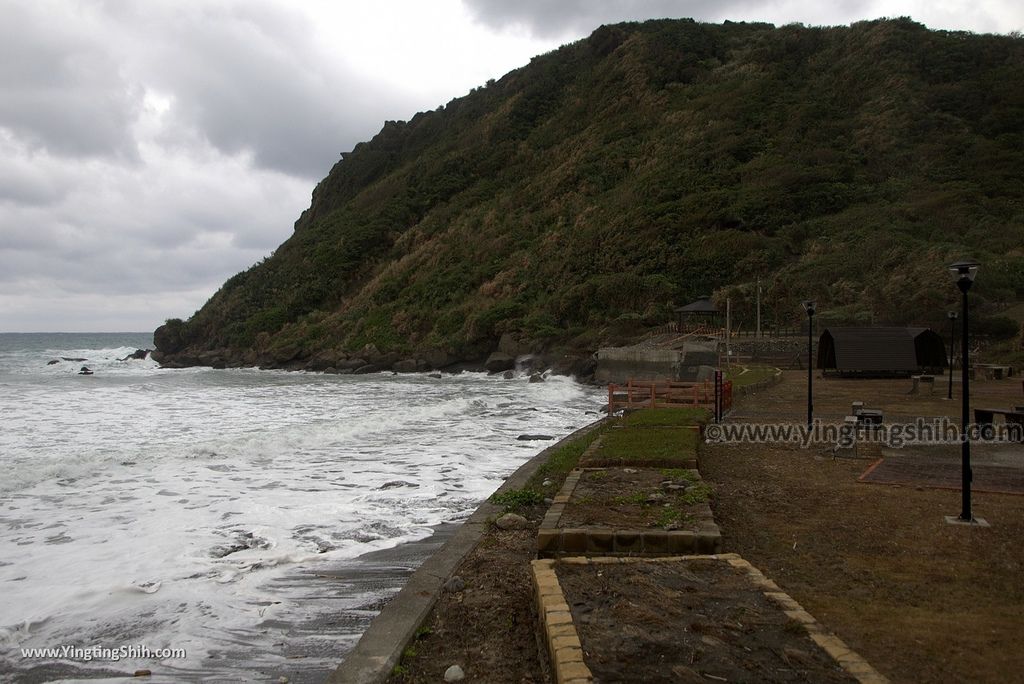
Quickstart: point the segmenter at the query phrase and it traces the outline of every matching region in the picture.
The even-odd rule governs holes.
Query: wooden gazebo
[[[677,324],[680,331],[701,328],[721,328],[721,312],[712,301],[709,295],[698,299],[691,303],[674,309],[677,319]]]

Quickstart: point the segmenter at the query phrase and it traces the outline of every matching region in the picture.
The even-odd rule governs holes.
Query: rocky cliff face
[[[316,189],[292,236],[264,261],[229,279],[189,321],[171,320],[156,332],[157,358],[167,365],[257,365],[357,372],[362,367],[435,368],[461,362],[484,364],[492,352],[585,357],[600,345],[626,342],[673,319],[672,309],[709,292],[731,300],[734,326],[750,328],[757,280],[762,286],[763,323],[793,324],[804,316],[798,301],[813,295],[826,323],[940,324],[955,295],[944,266],[968,253],[986,264],[974,291],[981,314],[1024,295],[1024,49],[1023,39],[930,31],[906,19],[832,28],[662,21],[602,27],[587,39],[534,59],[530,64],[408,122],[387,122],[376,137],[345,154]]]

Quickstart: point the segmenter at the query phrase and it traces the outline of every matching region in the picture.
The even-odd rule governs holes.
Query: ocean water
[[[425,374],[343,376],[251,370],[161,369],[151,360],[119,360],[136,349],[152,347],[151,336],[128,334],[0,334],[0,679],[51,680],[62,664],[82,675],[152,669],[155,681],[252,681],[280,673],[320,672],[335,665],[353,639],[337,641],[325,628],[320,656],[291,644],[298,623],[328,624],[340,607],[364,605],[375,597],[346,595],[346,584],[313,590],[294,578],[327,571],[363,554],[429,536],[434,525],[464,519],[504,478],[548,443],[517,441],[523,432],[561,436],[594,420],[602,396],[561,376],[531,385],[524,376],[509,380],[468,373],[432,378]],[[101,657],[23,657],[22,648],[118,649]],[[136,647],[185,649],[185,658],[139,658]],[[377,587],[382,600],[398,587]],[[84,364],[95,374],[78,374]]]

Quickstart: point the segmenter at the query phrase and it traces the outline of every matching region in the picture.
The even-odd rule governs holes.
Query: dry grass
[[[959,513],[960,492],[861,484],[855,479],[868,465],[867,461],[821,459],[820,453],[787,446],[753,445],[712,445],[702,451],[703,476],[716,485],[715,513],[727,551],[739,552],[775,580],[827,626],[894,681],[1020,681],[1024,667],[1024,651],[1018,647],[1024,612],[1024,497],[976,493],[974,510],[993,525],[988,530],[949,526],[942,516]],[[896,417],[959,415],[959,400],[950,402],[936,395],[906,395],[910,380],[818,380],[816,409],[827,416],[845,414],[854,398],[886,411],[886,421]],[[783,384],[746,400],[732,420],[802,420],[806,399],[803,373],[791,373]],[[1019,379],[976,383],[978,404],[1005,406],[1023,402],[1012,394],[1020,391]]]

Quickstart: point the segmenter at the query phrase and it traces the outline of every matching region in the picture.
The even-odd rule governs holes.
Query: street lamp
[[[956,320],[958,316],[957,311],[948,311],[947,316],[951,324],[951,340],[949,353],[948,378],[948,399],[952,401],[952,387],[953,381],[952,381],[954,365],[955,330]]]
[[[808,369],[807,402],[807,420],[808,430],[813,429],[813,405],[812,401],[813,365],[812,353],[813,341],[813,318],[816,312],[816,302],[813,300],[804,300],[802,304],[808,316]]]
[[[974,523],[971,507],[971,492],[972,472],[970,462],[970,440],[968,429],[970,422],[969,410],[968,337],[968,292],[976,277],[978,264],[972,261],[961,261],[951,265],[949,268],[962,295],[962,306],[961,317],[963,321],[961,347],[962,381],[962,427],[961,440],[962,462],[962,511],[957,521],[964,523]]]

